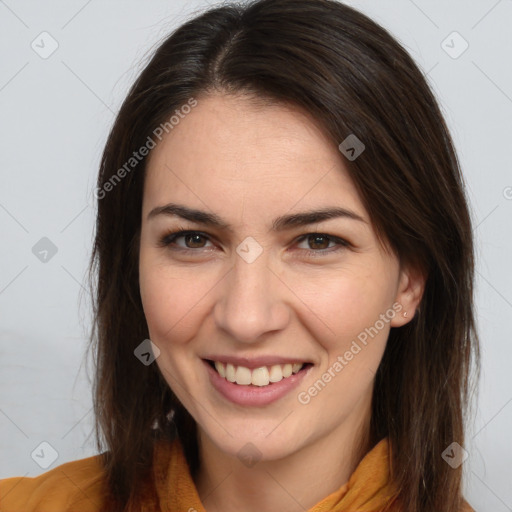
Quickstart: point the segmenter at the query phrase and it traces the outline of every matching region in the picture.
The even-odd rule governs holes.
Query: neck
[[[202,430],[198,427],[199,467],[195,479],[195,484],[201,501],[208,512],[264,512],[271,511],[290,512],[298,510],[308,510],[323,499],[346,483],[361,460],[370,448],[368,444],[369,421],[370,413],[363,415],[354,415],[355,419],[348,418],[336,431],[303,446],[286,457],[276,460],[261,460],[251,467],[244,465],[237,457],[220,450]]]

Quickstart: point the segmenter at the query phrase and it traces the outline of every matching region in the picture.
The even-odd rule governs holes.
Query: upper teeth
[[[302,368],[303,364],[299,363],[279,365],[274,365],[270,367],[263,366],[252,370],[243,366],[236,367],[231,364],[225,364],[215,360],[215,367],[218,373],[229,381],[234,382],[240,385],[246,385],[267,386],[270,382],[275,383],[289,376],[296,373]]]

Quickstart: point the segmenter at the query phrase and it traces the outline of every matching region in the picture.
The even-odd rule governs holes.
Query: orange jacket
[[[104,487],[103,471],[97,455],[63,464],[36,477],[17,477],[0,480],[0,512],[102,512]],[[385,510],[392,512],[398,512],[399,508],[393,497],[393,492],[389,481],[388,444],[387,439],[383,439],[363,458],[347,482],[312,508],[307,512],[381,512]],[[154,469],[155,483],[157,493],[156,502],[148,503],[145,511],[177,512],[186,511],[205,512],[189,470],[182,448],[177,440],[172,443],[161,443],[155,451]],[[467,504],[463,511],[472,512]]]

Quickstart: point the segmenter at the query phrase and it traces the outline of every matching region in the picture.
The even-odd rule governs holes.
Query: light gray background
[[[49,443],[59,455],[49,468],[94,454],[90,383],[84,356],[90,320],[90,302],[83,288],[92,239],[94,218],[93,190],[101,151],[112,121],[147,52],[173,28],[183,22],[193,10],[207,6],[206,1],[52,1],[0,0],[0,227],[0,477],[19,475],[35,476],[45,471],[30,456],[43,440]],[[510,480],[512,408],[512,341],[509,324],[512,317],[511,229],[512,189],[510,150],[512,143],[511,0],[449,1],[406,0],[366,1],[349,2],[389,29],[405,46],[428,75],[454,137],[469,190],[478,252],[477,295],[478,322],[482,343],[483,375],[474,424],[470,426],[466,449],[469,455],[464,465],[466,497],[477,511],[512,512],[512,489]],[[59,251],[44,264],[32,253],[32,248],[44,236],[54,243]],[[45,60],[31,48],[31,43],[50,49],[50,40],[38,36],[46,30],[58,43],[58,49]],[[465,43],[451,32],[456,31],[470,44],[467,50],[455,59]]]

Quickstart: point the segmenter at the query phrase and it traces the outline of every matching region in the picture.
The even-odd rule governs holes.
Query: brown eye
[[[185,245],[189,248],[200,248],[204,247],[205,241],[205,237],[199,234],[188,234],[183,237],[185,241]]]
[[[330,238],[324,235],[320,235],[314,234],[316,235],[311,235],[308,237],[309,247],[312,249],[320,250],[329,248]]]
[[[298,241],[299,242],[298,246],[300,250],[305,251],[308,256],[321,256],[347,249],[351,244],[345,240],[338,237],[321,233],[310,233],[302,236]]]
[[[182,230],[165,235],[161,238],[159,243],[160,247],[167,247],[178,250],[189,250],[208,248],[207,242],[211,244],[209,237],[200,232],[190,231],[184,231]]]

